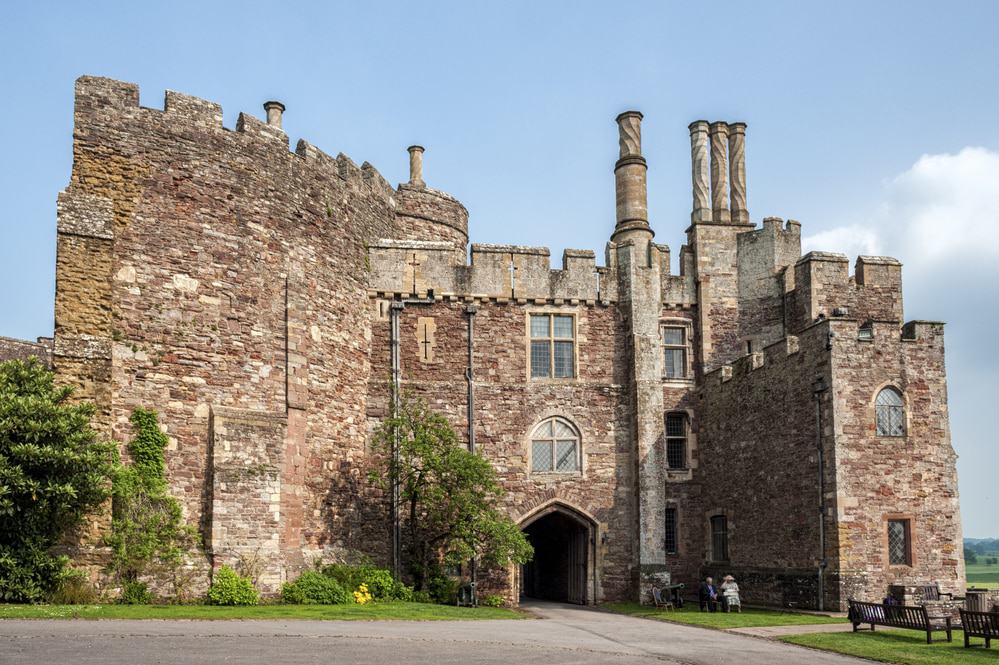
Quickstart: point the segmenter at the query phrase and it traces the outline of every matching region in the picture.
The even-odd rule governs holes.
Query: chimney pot
[[[648,222],[647,187],[647,164],[641,153],[641,123],[643,116],[640,112],[632,110],[617,115],[616,121],[619,127],[619,137],[620,157],[615,166],[616,194],[616,228],[611,241],[618,242],[631,239],[651,240],[653,235]]]
[[[282,127],[282,115],[285,110],[285,105],[280,102],[271,100],[273,101],[268,101],[263,104],[266,114],[266,121],[268,125],[281,129]]]
[[[412,145],[407,148],[410,156],[410,169],[409,184],[418,187],[425,187],[425,183],[422,176],[422,171],[424,147],[417,145]]]

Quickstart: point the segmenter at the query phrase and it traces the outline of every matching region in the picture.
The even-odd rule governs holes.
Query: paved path
[[[584,608],[546,603],[529,606],[542,620],[442,622],[232,621],[0,620],[0,662],[4,665],[68,665],[197,664],[238,663],[242,665],[321,664],[396,665],[402,663],[441,665],[465,663],[532,665],[649,665],[655,663],[731,665],[763,664],[768,665],[843,665],[869,662],[758,638],[607,613]]]
[[[849,632],[853,630],[852,624],[841,622],[829,624],[813,624],[778,626],[736,628],[728,629],[727,632],[758,637],[773,638],[784,636],[817,633]]]

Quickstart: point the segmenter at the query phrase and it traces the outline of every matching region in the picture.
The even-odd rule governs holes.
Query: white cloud
[[[910,169],[885,182],[883,201],[872,210],[857,215],[860,220],[804,237],[804,248],[844,252],[850,255],[865,253],[884,253],[897,257],[917,273],[944,263],[951,265],[956,261],[969,261],[983,265],[999,259],[999,153],[981,147],[966,147],[956,154],[923,155]]]

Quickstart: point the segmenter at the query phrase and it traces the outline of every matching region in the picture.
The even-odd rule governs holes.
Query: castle
[[[317,557],[356,549],[389,566],[397,549],[387,497],[368,480],[371,430],[390,412],[393,382],[439,410],[497,470],[507,491],[504,507],[529,535],[537,555],[526,567],[480,571],[480,585],[516,599],[525,595],[584,603],[639,598],[654,580],[692,583],[705,574],[731,573],[739,580],[745,602],[842,609],[848,598],[881,599],[889,583],[939,582],[946,591],[964,591],[964,568],[955,460],[949,431],[942,323],[903,320],[901,264],[892,258],[860,256],[852,272],[845,255],[800,251],[800,224],[771,217],[754,224],[747,209],[744,123],[691,123],[693,207],[679,254],[679,275],[670,272],[670,247],[655,243],[648,217],[640,112],[619,115],[620,159],[615,163],[616,215],[602,266],[590,250],[567,250],[554,270],[547,248],[469,243],[468,212],[459,201],[423,182],[421,146],[409,147],[410,181],[393,189],[372,166],[328,155],[303,140],[290,152],[279,102],[266,103],[266,122],[242,113],[234,130],[224,127],[220,105],[168,90],[163,110],[140,107],[137,85],[84,76],[76,84],[73,170],[69,186],[59,195],[53,366],[58,378],[98,405],[97,425],[120,442],[130,437],[129,414],[137,406],[156,408],[170,440],[166,459],[171,490],[204,537],[206,570],[252,553],[264,562],[260,583],[271,592]]]

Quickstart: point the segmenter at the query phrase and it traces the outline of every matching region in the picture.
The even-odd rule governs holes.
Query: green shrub
[[[415,591],[415,589],[412,593],[411,600],[412,602],[421,603],[432,603],[433,601],[430,595],[427,591]]]
[[[113,443],[101,440],[89,424],[96,408],[91,404],[73,402],[71,388],[55,386],[53,373],[32,360],[0,362],[0,600],[8,602],[37,602],[47,599],[61,584],[67,557],[53,555],[50,550],[92,510],[105,500],[117,449]]]
[[[98,599],[98,594],[83,571],[68,570],[56,589],[49,598],[49,602],[53,604],[74,605],[86,605],[95,604]]]
[[[429,594],[433,602],[441,604],[455,604],[457,600],[458,581],[444,575],[435,575],[429,579],[428,588]]]
[[[258,604],[259,596],[250,579],[242,577],[227,565],[224,565],[214,574],[212,584],[208,592],[208,596],[211,603],[217,605],[245,606]]]
[[[123,583],[120,601],[122,604],[135,605],[143,605],[151,603],[152,599],[152,595],[149,590],[147,584],[143,582],[132,580],[128,580]]]
[[[285,603],[294,604],[344,604],[352,601],[351,596],[338,581],[317,571],[306,571],[293,582],[286,583],[282,589],[282,599]]]
[[[322,574],[340,583],[343,588],[351,590],[357,589],[361,584],[365,584],[373,597],[377,600],[390,600],[396,598],[397,583],[389,570],[367,565],[354,566],[342,564],[329,564],[321,568]]]
[[[413,602],[414,590],[411,586],[407,585],[400,581],[395,581],[392,590],[391,598],[395,600],[407,602]]]
[[[501,607],[505,605],[505,600],[503,596],[491,594],[487,594],[480,600],[480,604],[487,607]]]

